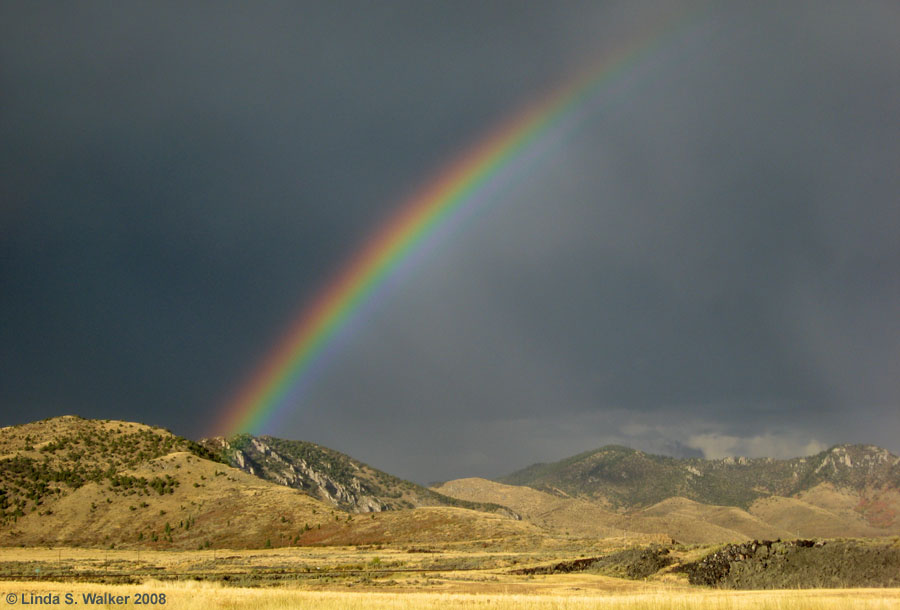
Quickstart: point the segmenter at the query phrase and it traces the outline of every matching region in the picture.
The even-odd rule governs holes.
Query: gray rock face
[[[340,509],[358,513],[378,512],[406,507],[385,502],[371,493],[360,479],[352,476],[342,477],[343,481],[329,475],[327,471],[333,465],[329,463],[312,463],[308,460],[294,457],[280,453],[263,438],[251,438],[248,444],[237,447],[222,438],[210,439],[210,443],[215,443],[227,455],[234,466],[248,473],[282,485],[301,490]],[[350,463],[349,467],[362,475],[361,469],[356,464]]]
[[[354,513],[369,513],[426,506],[453,506],[497,513],[513,519],[520,519],[519,515],[502,506],[456,500],[370,467],[344,454],[309,442],[291,441],[265,436],[239,435],[228,439],[219,437],[202,441],[208,449],[227,458],[228,462],[246,472],[272,482],[300,490],[339,509]]]

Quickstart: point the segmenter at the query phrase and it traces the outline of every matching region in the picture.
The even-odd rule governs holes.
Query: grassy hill
[[[357,513],[379,512],[429,506],[447,506],[487,512],[498,512],[509,517],[518,517],[513,512],[496,503],[472,502],[450,497],[376,469],[345,454],[310,442],[286,440],[269,436],[256,437],[244,434],[225,439],[220,437],[201,441],[204,447],[235,467],[266,480],[301,490],[341,510]]]
[[[446,482],[434,488],[438,492],[449,496],[471,501],[491,502],[504,505],[521,515],[525,519],[557,534],[590,537],[614,537],[623,536],[623,517],[597,504],[586,499],[562,497],[527,487],[507,485],[479,478],[465,478]]]
[[[448,481],[435,489],[442,493],[464,499],[502,503],[519,513],[526,520],[539,526],[553,536],[574,536],[623,539],[632,543],[640,541],[669,543],[672,539],[682,543],[701,544],[735,543],[753,539],[784,539],[801,536],[830,537],[881,537],[897,535],[900,531],[899,526],[881,527],[870,524],[859,507],[859,496],[822,485],[796,498],[769,496],[755,502],[749,511],[738,507],[704,504],[681,497],[672,497],[647,507],[614,510],[588,498],[563,496],[520,486],[514,486],[476,478]]]
[[[149,478],[127,476],[124,472],[146,462],[174,452],[186,452],[208,460],[216,460],[215,456],[195,442],[176,436],[165,430],[128,422],[87,420],[73,416],[64,416],[23,425],[0,429],[0,519],[7,525],[32,512],[46,512],[50,504],[89,483],[108,486],[115,495],[148,494],[155,491],[160,495],[173,492],[179,483],[177,479],[156,476]]]
[[[220,462],[207,448],[162,429],[130,422],[89,420],[68,416],[0,429],[0,496],[4,510],[0,546],[60,545],[86,547],[192,550],[206,548],[265,548],[316,544],[407,543],[458,542],[541,535],[533,526],[498,514],[488,514],[461,508],[422,508],[358,517],[293,488],[271,482]]]
[[[65,544],[79,546],[141,546],[153,548],[192,548],[216,546],[259,547],[296,537],[307,524],[312,527],[329,520],[332,508],[299,492],[268,483],[218,462],[218,458],[198,444],[158,428],[130,422],[89,420],[68,416],[0,429],[0,492],[5,508],[0,544]]]
[[[755,538],[775,538],[789,535],[788,530],[774,526],[739,508],[700,504],[684,498],[670,498],[649,507],[628,511],[615,511],[589,499],[560,496],[526,487],[506,485],[483,479],[471,478],[446,482],[436,489],[442,493],[472,500],[478,499],[503,503],[521,514],[523,518],[544,528],[553,534],[603,538],[619,538],[632,542],[669,542],[673,539],[685,543],[716,543],[735,542]]]

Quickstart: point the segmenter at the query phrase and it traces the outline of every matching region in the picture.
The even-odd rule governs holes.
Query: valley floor
[[[544,610],[548,609],[616,608],[639,610],[742,610],[751,608],[797,610],[832,609],[884,609],[900,607],[900,589],[814,589],[775,591],[724,591],[688,585],[683,575],[663,574],[642,582],[589,573],[523,575],[512,573],[518,568],[582,556],[596,549],[554,548],[533,551],[458,549],[348,547],[297,548],[248,551],[155,551],[46,548],[0,548],[0,597],[3,607],[76,604],[82,607],[134,607],[136,600],[155,608],[285,609],[289,608],[346,609],[449,609],[464,608]],[[106,605],[95,596],[101,595],[128,596],[128,602]]]

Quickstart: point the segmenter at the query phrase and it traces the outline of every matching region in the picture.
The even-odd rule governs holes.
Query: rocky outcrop
[[[223,438],[209,439],[218,445],[234,466],[248,473],[282,485],[301,490],[340,509],[358,513],[377,512],[408,507],[397,503],[387,502],[373,495],[358,477],[345,477],[343,482],[327,474],[320,464],[315,464],[301,458],[295,458],[281,454],[262,438],[251,438],[248,444],[233,445]],[[354,464],[349,464],[352,469],[360,471],[359,467]]]
[[[697,561],[679,566],[676,571],[687,573],[690,584],[733,589],[771,589],[837,587],[893,587],[900,584],[900,549],[888,541],[879,543],[848,540],[819,541],[799,539],[791,541],[755,541],[737,545],[729,545]]]
[[[207,448],[221,455],[232,465],[248,473],[278,484],[298,489],[339,509],[355,513],[370,513],[424,506],[454,506],[497,513],[513,519],[521,519],[517,513],[498,505],[462,501],[451,498],[373,468],[344,454],[309,442],[291,441],[265,436],[240,435],[227,439],[218,437],[201,441]]]

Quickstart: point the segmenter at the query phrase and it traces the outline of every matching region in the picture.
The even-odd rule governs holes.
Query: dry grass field
[[[259,550],[150,551],[137,549],[29,548],[0,547],[0,580],[127,583],[148,580],[201,580],[236,585],[264,586],[286,584],[310,587],[434,589],[437,585],[443,590],[458,590],[470,585],[485,586],[505,578],[508,585],[520,582],[534,584],[535,578],[513,577],[505,573],[524,567],[551,564],[576,557],[593,556],[617,550],[618,543],[598,543],[592,547],[559,543],[548,546],[534,545],[526,550],[520,545],[504,549],[504,545],[455,548],[455,544],[439,546],[354,546],[300,547]],[[621,586],[631,586],[631,582],[612,579]]]
[[[518,592],[512,588],[483,591],[474,588],[466,592],[392,592],[331,590],[314,591],[293,587],[263,588],[235,588],[206,583],[189,582],[171,583],[150,582],[140,585],[91,585],[85,584],[4,582],[0,594],[4,607],[13,607],[8,601],[8,594],[18,595],[16,606],[35,595],[56,595],[63,605],[67,593],[82,606],[86,606],[85,594],[108,594],[128,597],[128,603],[111,605],[91,604],[86,607],[134,607],[135,596],[156,594],[156,606],[182,610],[228,609],[279,610],[301,608],[324,610],[382,609],[389,610],[449,610],[470,608],[497,610],[577,610],[586,609],[659,610],[886,610],[900,607],[900,589],[876,589],[727,592],[711,590],[689,591],[678,588],[647,587],[624,591],[580,588],[571,579],[563,579],[557,585],[538,592]]]
[[[0,598],[4,607],[52,604],[54,595],[65,606],[67,594],[82,607],[135,607],[135,596],[143,594],[151,606],[169,608],[277,609],[298,608],[337,609],[369,608],[398,610],[415,608],[556,609],[618,608],[640,610],[696,609],[704,610],[783,609],[787,610],[900,608],[900,589],[816,589],[777,591],[728,591],[689,586],[682,575],[665,574],[640,582],[585,572],[526,576],[512,573],[518,566],[544,564],[572,555],[572,548],[550,548],[528,551],[337,547],[259,550],[155,551],[46,548],[0,548]],[[128,603],[102,604],[82,596],[104,594],[128,597]],[[16,596],[15,605],[10,603],[9,593]]]

